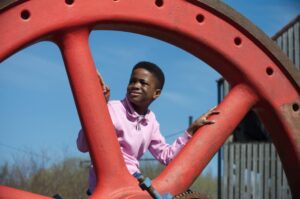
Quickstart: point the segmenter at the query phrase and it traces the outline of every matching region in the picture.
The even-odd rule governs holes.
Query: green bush
[[[203,174],[197,178],[190,188],[193,192],[194,191],[200,192],[205,194],[210,198],[217,198],[217,177],[212,177],[212,172],[209,171],[205,174]],[[156,177],[163,170],[164,166],[154,161],[146,161],[141,163],[141,171],[143,175],[148,177],[152,179]]]
[[[43,158],[25,158],[16,160],[13,164],[3,163],[0,167],[0,184],[8,186],[52,197],[53,195],[58,194],[64,198],[62,199],[87,199],[86,192],[88,184],[87,180],[88,176],[88,162],[78,158],[73,158],[69,157],[57,162],[55,162],[50,165],[46,163],[51,161],[43,155]],[[208,173],[197,178],[191,188],[194,191],[199,191],[208,195],[212,198],[216,198],[217,190],[217,180],[209,171]],[[163,170],[163,166],[155,161],[148,161],[144,162],[141,162],[141,170],[143,175],[153,179]]]
[[[30,159],[30,161],[24,160],[21,161],[19,160],[10,165],[7,162],[0,166],[0,182],[1,184],[35,193],[52,197],[53,195],[58,194],[65,199],[87,199],[85,192],[87,188],[87,183],[88,167],[82,167],[80,163],[83,160],[76,158],[67,158],[57,163],[54,163],[50,166],[46,167],[46,164],[42,163],[41,164],[41,160],[35,159]]]

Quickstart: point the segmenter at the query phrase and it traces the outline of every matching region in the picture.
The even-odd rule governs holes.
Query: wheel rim
[[[23,1],[1,10],[0,21],[3,27],[0,31],[0,57],[1,61],[15,52],[32,43],[44,40],[51,40],[59,46],[63,55],[70,82],[82,125],[85,130],[99,181],[94,197],[109,196],[113,198],[120,198],[129,197],[138,198],[141,193],[134,183],[134,179],[129,175],[123,162],[117,141],[104,99],[99,93],[100,86],[97,82],[95,67],[89,49],[87,42],[90,30],[102,29],[120,30],[147,35],[169,42],[193,54],[206,62],[221,74],[229,81],[233,88],[218,108],[223,116],[215,116],[217,123],[211,126],[202,128],[198,132],[174,160],[154,181],[154,186],[161,192],[169,192],[177,194],[185,190],[202,170],[247,112],[252,108],[256,110],[270,133],[283,163],[292,193],[295,198],[300,196],[297,186],[300,182],[300,123],[299,97],[300,83],[300,75],[293,68],[291,63],[267,37],[241,16],[220,2],[200,1],[194,0],[182,1],[178,0],[134,1],[113,0],[109,1],[60,0],[46,1]],[[113,169],[113,165],[121,165],[117,172]],[[181,164],[188,161],[194,164],[185,166]],[[0,197],[5,193],[3,186],[0,190]],[[186,176],[182,179],[178,182],[179,176]],[[110,156],[106,155],[105,151],[110,151]],[[95,132],[105,132],[109,133],[96,134]],[[109,185],[114,188],[108,188],[104,185]],[[119,191],[125,187],[127,191]],[[111,140],[106,142],[100,140]]]

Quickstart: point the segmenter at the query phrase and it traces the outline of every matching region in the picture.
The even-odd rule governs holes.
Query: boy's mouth
[[[138,96],[142,94],[141,92],[134,91],[130,91],[128,94],[131,96]]]

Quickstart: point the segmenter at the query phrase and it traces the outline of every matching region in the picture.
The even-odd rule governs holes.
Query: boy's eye
[[[149,85],[149,83],[142,79],[130,79],[129,84],[133,84],[140,83],[142,85]]]
[[[150,85],[144,80],[140,80],[140,83],[143,85]]]
[[[137,82],[135,79],[130,79],[129,84],[133,84]]]

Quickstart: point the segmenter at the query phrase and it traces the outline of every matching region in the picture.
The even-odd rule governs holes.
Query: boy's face
[[[131,75],[127,89],[127,97],[130,102],[134,105],[139,108],[148,108],[152,101],[159,97],[161,91],[162,90],[157,88],[158,81],[154,75],[152,73],[145,69],[141,68],[136,68]]]

